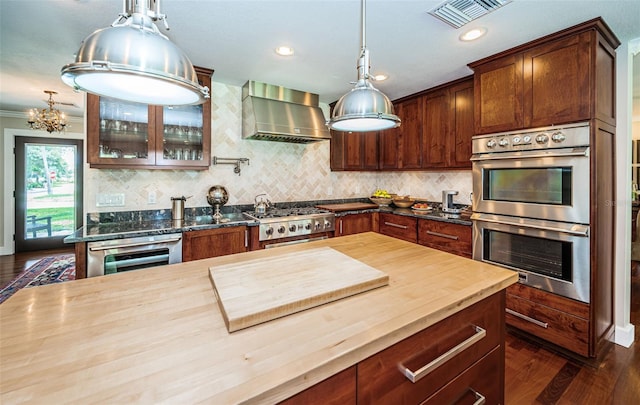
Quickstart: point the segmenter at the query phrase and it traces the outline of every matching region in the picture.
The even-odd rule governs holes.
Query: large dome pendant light
[[[199,85],[194,67],[186,55],[165,36],[159,32],[153,21],[162,20],[167,30],[166,15],[160,13],[160,0],[123,0],[123,11],[110,27],[97,30],[84,40],[77,54],[75,62],[64,66],[61,71],[61,77],[64,82],[75,89],[95,94],[139,103],[159,105],[191,105],[204,103],[210,96],[208,87]]]
[[[332,116],[328,123],[329,127],[334,130],[352,132],[365,132],[382,130],[400,126],[400,119],[394,113],[393,106],[390,100],[369,82],[373,79],[369,73],[370,65],[369,52],[366,46],[366,11],[365,0],[361,0],[361,50],[357,65],[358,79],[353,89],[339,99],[334,108]]]

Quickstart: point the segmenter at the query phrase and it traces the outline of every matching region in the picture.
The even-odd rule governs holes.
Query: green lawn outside
[[[74,207],[59,207],[57,208],[36,208],[28,209],[26,215],[36,215],[36,218],[51,216],[52,218],[52,232],[66,231],[64,230],[73,231],[74,229]]]

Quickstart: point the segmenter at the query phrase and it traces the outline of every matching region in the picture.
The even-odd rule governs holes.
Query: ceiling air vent
[[[450,0],[441,4],[428,13],[447,23],[455,28],[459,28],[466,24],[507,4],[514,0]]]

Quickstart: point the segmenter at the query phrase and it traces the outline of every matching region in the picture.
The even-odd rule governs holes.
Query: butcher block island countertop
[[[256,251],[21,290],[0,306],[0,403],[198,403],[223,404],[248,403],[277,403],[502,290],[517,281],[517,273],[375,233],[365,233],[273,249]],[[258,259],[268,260],[281,254],[328,246],[389,275],[389,285],[234,332],[228,333],[217,303],[209,276],[209,267]]]

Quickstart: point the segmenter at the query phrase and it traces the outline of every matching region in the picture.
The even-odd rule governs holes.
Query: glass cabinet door
[[[154,110],[145,104],[134,103],[107,97],[93,97],[88,98],[88,110],[98,109],[97,120],[92,120],[90,131],[94,130],[98,134],[97,139],[88,137],[88,148],[89,154],[94,154],[92,162],[104,164],[119,164],[124,166],[133,165],[145,165],[154,164],[156,158],[150,151],[149,143],[155,126]]]
[[[204,157],[203,153],[204,149],[203,144],[203,105],[189,105],[187,106],[166,106],[162,107],[162,118],[161,135],[162,139],[161,154],[157,158],[158,164],[179,165],[193,165],[203,161]]]

